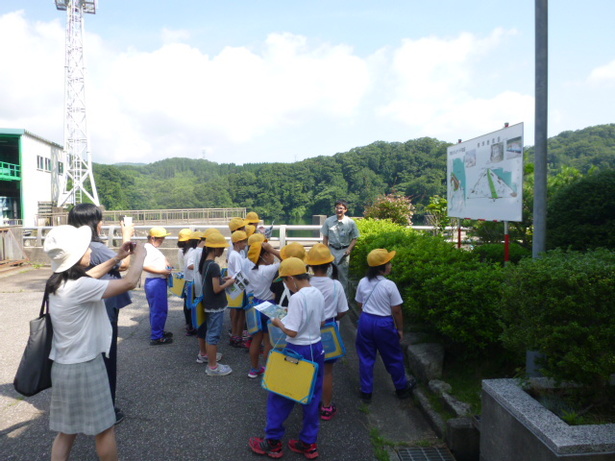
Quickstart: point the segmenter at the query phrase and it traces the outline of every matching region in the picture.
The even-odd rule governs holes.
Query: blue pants
[[[324,369],[324,353],[321,342],[308,346],[303,346],[287,344],[287,348],[296,351],[306,359],[316,362],[318,365],[318,370],[314,390],[314,394],[309,405],[302,405],[303,409],[303,426],[299,436],[302,441],[308,444],[316,443],[318,435],[320,422],[320,404],[321,400]],[[268,397],[267,410],[267,425],[265,430],[266,438],[270,439],[279,440],[283,439],[285,432],[284,423],[293,409],[296,402],[276,394],[270,392]]]
[[[165,278],[146,278],[144,288],[146,296],[150,309],[151,339],[155,341],[164,337],[164,329],[168,313],[167,282]]]
[[[361,392],[368,393],[373,393],[373,370],[377,352],[380,352],[385,367],[390,375],[397,390],[405,389],[409,383],[405,373],[404,358],[393,316],[378,316],[362,312],[359,319],[356,340],[356,348],[359,359],[360,381]]]

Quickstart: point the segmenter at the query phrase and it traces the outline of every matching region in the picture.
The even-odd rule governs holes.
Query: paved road
[[[206,377],[204,366],[196,363],[197,344],[194,338],[183,336],[183,315],[180,299],[171,297],[167,329],[175,332],[175,343],[167,346],[150,346],[148,309],[143,290],[133,291],[133,304],[122,309],[120,316],[117,403],[128,417],[116,428],[120,458],[127,461],[198,460],[249,460],[266,459],[251,453],[247,445],[249,436],[263,435],[266,416],[266,392],[260,386],[260,379],[247,379],[249,361],[245,351],[222,345],[223,362],[235,370],[227,377]],[[32,461],[49,459],[54,434],[48,428],[49,390],[25,399],[13,390],[12,380],[28,336],[28,321],[38,315],[44,283],[51,271],[47,268],[18,272],[0,277],[0,449],[1,461]],[[321,424],[319,451],[322,460],[375,460],[370,434],[374,429],[386,440],[399,444],[418,442],[422,444],[439,442],[412,401],[398,401],[382,364],[377,367],[377,387],[370,407],[361,404],[357,397],[358,381],[357,360],[354,348],[354,325],[350,317],[342,320],[342,331],[349,354],[335,366],[335,397],[340,413],[332,420]],[[97,460],[92,438],[79,436],[71,460]],[[301,426],[300,409],[298,405],[287,423],[287,438],[296,436]],[[305,458],[286,449],[285,459],[294,460]],[[398,460],[394,452],[391,459]]]

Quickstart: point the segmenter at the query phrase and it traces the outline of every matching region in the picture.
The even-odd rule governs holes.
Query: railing
[[[300,241],[306,246],[310,247],[315,243],[322,241],[322,237],[320,231],[321,226],[317,225],[273,225],[272,242],[277,243],[281,247],[292,241]],[[23,227],[23,239],[25,247],[36,248],[42,248],[47,233],[55,226],[40,226],[36,227]],[[171,225],[164,228],[172,234],[165,239],[165,243],[164,247],[176,246],[179,230],[187,227],[193,231],[201,231],[211,228],[215,228],[219,230],[224,234],[230,234],[228,225]],[[116,247],[121,245],[122,236],[120,226],[116,225],[111,225],[107,226],[103,226],[103,234],[100,238],[110,247]],[[135,232],[134,241],[143,241],[147,240],[147,234],[152,225],[145,226],[134,226]],[[311,235],[296,235],[297,233],[309,234]]]
[[[0,162],[0,180],[12,180],[16,181],[21,179],[20,174],[20,169],[21,171],[20,165],[4,162]]]
[[[272,244],[281,248],[290,242],[297,241],[310,249],[315,243],[322,242],[321,225],[274,225],[271,240]],[[177,242],[179,230],[187,227],[193,231],[201,231],[211,228],[218,228],[224,236],[230,234],[228,225],[185,225],[168,225],[164,228],[172,234],[165,240],[164,248],[175,247]],[[23,239],[25,247],[42,247],[46,235],[54,226],[40,226],[38,227],[23,227]],[[110,247],[116,247],[120,245],[122,240],[121,229],[119,225],[103,226],[103,233],[102,240]],[[152,225],[142,226],[136,224],[134,241],[147,241],[147,234]],[[433,232],[433,226],[413,226],[413,229],[429,232]],[[447,233],[452,236],[456,229],[447,228]]]

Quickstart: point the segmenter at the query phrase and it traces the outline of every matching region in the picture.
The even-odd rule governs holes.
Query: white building
[[[61,180],[65,174],[63,161],[58,160],[63,158],[63,146],[44,139],[24,129],[6,129],[0,128],[0,224],[21,224],[25,226],[35,226],[39,224],[37,216],[39,212],[50,212],[51,205],[58,198],[57,189],[58,185],[65,183]]]

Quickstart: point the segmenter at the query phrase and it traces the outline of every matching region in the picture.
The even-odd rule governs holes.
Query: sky
[[[502,128],[505,123],[524,123],[524,145],[534,145],[534,0],[387,0],[179,0],[175,2],[136,0],[99,0],[95,15],[85,14],[85,38],[87,125],[93,162],[109,164],[124,162],[149,163],[169,157],[201,158],[220,163],[293,162],[320,155],[332,155],[377,141],[400,142],[428,136],[447,142],[470,139]],[[57,10],[53,0],[1,0],[0,7],[0,128],[25,129],[58,144],[64,144],[64,58],[66,12]],[[615,2],[611,0],[554,0],[549,4],[549,135],[615,121],[613,105],[615,101]]]

